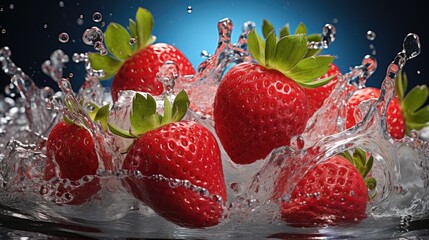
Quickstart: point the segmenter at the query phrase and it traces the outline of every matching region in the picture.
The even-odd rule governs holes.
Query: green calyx
[[[119,128],[109,123],[108,124],[109,129],[112,133],[125,138],[137,138],[145,133],[170,123],[180,121],[185,115],[190,103],[187,93],[183,89],[175,98],[172,105],[169,99],[165,96],[164,103],[164,113],[162,115],[156,111],[156,100],[149,94],[145,97],[138,93],[134,96],[132,104],[132,109],[130,117],[131,127],[128,131]]]
[[[373,199],[375,196],[375,190],[377,183],[376,179],[373,177],[368,175],[370,172],[373,165],[374,158],[370,155],[368,159],[366,152],[360,149],[355,149],[353,153],[351,154],[350,152],[346,151],[339,154],[341,156],[347,159],[357,170],[363,178],[367,187],[369,191],[368,195],[369,199]]]
[[[412,129],[419,130],[424,127],[429,126],[429,105],[425,105],[428,99],[429,95],[428,89],[426,85],[420,85],[416,86],[410,90],[406,95],[405,93],[408,86],[408,81],[407,76],[404,72],[400,72],[395,80],[395,87],[398,98],[400,102],[402,112],[404,116],[406,125],[406,129],[407,135]]]
[[[99,53],[89,53],[88,56],[92,68],[98,70],[103,70],[105,74],[100,80],[105,80],[115,75],[124,62],[135,53],[156,41],[156,37],[152,35],[152,31],[154,22],[152,15],[148,10],[140,7],[137,11],[135,20],[129,19],[129,31],[124,27],[116,23],[110,23],[105,31],[104,36],[107,49],[110,55],[102,55]]]
[[[316,34],[306,36],[307,29],[304,24],[300,23],[295,32],[292,36],[289,30],[289,26],[285,25],[280,31],[280,38],[276,36],[273,26],[266,20],[264,20],[262,29],[265,41],[253,29],[248,36],[248,48],[254,59],[262,65],[269,69],[275,69],[283,73],[284,75],[293,80],[303,87],[314,88],[328,83],[336,75],[321,79],[317,79],[328,71],[330,64],[334,61],[334,56],[328,56],[316,55],[321,51],[317,49],[308,49],[308,41],[320,41],[321,36]]]
[[[102,126],[103,130],[107,130],[107,125],[108,119],[110,112],[110,106],[111,105],[107,104],[101,107],[93,103],[88,102],[83,107],[90,118],[93,122],[100,122]],[[72,109],[76,109],[73,105],[73,101],[65,101],[65,103],[66,107],[71,111],[75,111]],[[69,119],[65,114],[63,118],[66,123],[71,124],[76,124],[75,122],[70,119]],[[79,104],[82,105],[82,103]]]

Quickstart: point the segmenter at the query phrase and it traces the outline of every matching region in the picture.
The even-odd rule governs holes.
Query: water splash
[[[353,128],[344,130],[344,114],[341,107],[355,89],[362,88],[377,66],[375,59],[369,56],[365,57],[361,64],[340,78],[336,87],[321,109],[329,109],[330,111],[319,110],[312,118],[303,134],[295,139],[297,145],[275,149],[265,160],[248,166],[234,165],[222,149],[222,157],[228,188],[228,201],[224,201],[225,207],[225,219],[221,225],[200,232],[212,234],[237,232],[241,227],[254,229],[263,226],[258,236],[266,237],[267,231],[302,231],[285,227],[280,224],[278,202],[287,201],[296,182],[311,168],[334,154],[348,149],[361,148],[371,153],[376,158],[372,174],[378,181],[377,196],[368,209],[369,221],[360,228],[346,230],[361,233],[381,218],[422,214],[428,212],[429,160],[428,143],[421,140],[418,132],[411,132],[411,136],[400,140],[394,140],[387,133],[385,123],[386,107],[394,94],[393,80],[406,62],[420,53],[420,45],[417,35],[409,34],[404,41],[404,48],[388,68],[379,99],[358,109],[365,118]],[[37,187],[48,183],[41,181],[45,159],[42,145],[47,136],[41,134],[26,141],[13,140],[6,142],[0,157],[0,195],[3,203],[31,212],[37,211],[66,220],[77,219],[89,219],[102,220],[119,219],[115,226],[122,231],[137,232],[153,231],[161,226],[163,231],[178,232],[178,237],[183,238],[198,231],[176,228],[147,210],[134,210],[145,206],[135,204],[131,213],[123,207],[134,201],[120,188],[120,181],[125,177],[146,177],[168,182],[172,188],[182,187],[193,189],[204,197],[214,197],[201,186],[193,186],[185,179],[176,179],[160,175],[142,176],[138,173],[128,173],[120,167],[123,157],[116,148],[120,145],[100,128],[99,124],[91,121],[86,113],[85,104],[81,106],[81,100],[98,103],[109,102],[88,63],[87,54],[74,54],[73,62],[86,64],[86,83],[75,97],[69,81],[60,77],[63,66],[52,64],[53,68],[48,75],[57,80],[63,93],[54,95],[49,102],[50,108],[65,115],[90,131],[96,142],[98,154],[104,148],[113,148],[111,166],[100,165],[99,171],[86,179],[99,178],[103,181],[103,193],[87,205],[80,208],[59,207],[41,199]],[[165,63],[158,78],[164,82],[167,96],[173,96],[177,85],[186,86],[192,91],[200,86],[210,86],[199,82],[217,83],[228,64],[252,60],[246,49],[246,34],[255,24],[250,22],[245,25],[238,43],[231,45],[232,22],[225,19],[219,23],[219,47],[214,54],[204,53],[205,60],[198,69],[196,76],[181,76],[173,62]],[[9,127],[15,126],[23,114],[19,107],[19,99],[6,98],[0,101],[0,136],[17,136],[7,132]],[[132,92],[125,91],[113,108],[110,118],[122,123],[131,107]],[[10,76],[23,78],[23,74],[10,59],[10,54],[3,47],[0,51],[1,68]],[[27,82],[14,83],[25,105],[32,101],[30,94],[38,96],[40,89]],[[289,179],[285,191],[280,195],[276,195],[274,186],[277,177],[284,172],[290,172],[283,176]],[[201,123],[213,132],[212,120],[202,118],[195,112],[189,111],[187,118]],[[28,129],[28,125],[38,125],[45,120],[41,118],[29,118],[28,123],[24,117],[21,125]],[[337,229],[318,229],[318,233],[332,235]],[[320,42],[308,44],[323,47],[329,45],[328,38]],[[200,107],[194,106],[194,110],[204,114],[210,111],[202,111],[207,105]],[[335,31],[326,31],[331,43]],[[106,229],[105,224],[91,223],[102,229]],[[117,212],[109,214],[113,205]],[[34,219],[44,219],[35,213]],[[72,110],[64,107],[66,101]],[[66,184],[79,185],[80,181]],[[137,221],[142,229],[135,228]],[[315,192],[310,197],[318,197]],[[206,88],[205,93],[213,90]],[[131,229],[123,230],[124,226]]]
[[[15,86],[20,94],[21,97],[24,101],[25,114],[28,122],[28,126],[31,131],[38,134],[46,135],[55,119],[56,115],[48,111],[45,106],[47,99],[53,95],[53,89],[45,87],[41,89],[37,87],[33,80],[18,67],[15,64],[11,59],[11,50],[7,47],[0,48],[0,60],[3,71],[11,77],[11,81]]]
[[[226,18],[219,21],[218,26],[219,38],[217,48],[212,56],[206,51],[201,51],[201,57],[207,58],[197,67],[197,73],[193,76],[182,76],[178,73],[173,74],[168,71],[178,71],[168,67],[162,68],[158,75],[159,81],[164,81],[173,75],[179,75],[169,81],[175,81],[174,87],[174,91],[178,92],[182,89],[186,90],[190,96],[191,104],[191,109],[205,117],[212,118],[214,97],[219,83],[224,72],[230,65],[254,61],[247,49],[247,36],[250,31],[255,28],[256,24],[251,21],[245,22],[242,27],[242,32],[237,43],[231,44],[231,36],[233,28],[233,23],[230,19]],[[336,30],[334,26],[330,24],[326,24],[322,30],[322,37],[320,42],[313,41],[308,43],[308,47],[312,49],[327,49],[331,43],[335,41]]]
[[[69,62],[69,57],[60,49],[58,49],[51,54],[50,59],[51,60],[46,60],[42,65],[42,70],[45,74],[49,76],[56,82],[58,82],[63,76],[63,70],[65,66],[65,64]]]
[[[108,51],[104,45],[104,36],[103,31],[99,28],[95,26],[85,30],[82,36],[82,38],[83,42],[87,45],[93,46],[95,50],[100,51],[98,52],[102,55],[107,55]]]

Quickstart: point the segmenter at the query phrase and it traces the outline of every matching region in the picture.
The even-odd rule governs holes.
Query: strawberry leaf
[[[150,126],[152,130],[154,127],[158,127],[153,125],[154,121],[152,116],[156,113],[156,102],[154,98],[148,93],[146,99],[143,95],[136,93],[133,99],[132,106],[132,111],[130,117],[132,132],[138,135],[144,134]]]
[[[429,117],[429,105],[426,106],[413,113],[411,113],[407,114],[407,120],[412,122],[419,123],[425,123],[428,121]]]
[[[266,38],[265,55],[265,63],[267,67],[269,67],[273,64],[272,61],[274,58],[276,47],[276,45],[277,41],[276,36],[274,33],[274,31],[273,31],[269,33]]]
[[[314,56],[309,58],[306,58],[299,62],[289,71],[284,72],[285,75],[293,79],[299,83],[303,82],[306,83],[310,82],[326,73],[334,59],[334,57],[330,56]]]
[[[289,36],[290,35],[289,24],[285,24],[285,25],[280,31],[280,38],[282,38],[286,36]]]
[[[131,37],[132,37],[136,38],[137,36],[137,30],[136,23],[133,19],[129,19],[129,28]]]
[[[408,134],[412,129],[419,130],[429,125],[429,105],[424,106],[428,99],[429,95],[429,91],[426,85],[421,85],[413,87],[406,95],[405,93],[408,85],[408,81],[407,76],[404,72],[400,72],[397,76],[395,80],[395,89],[397,93],[398,99],[401,105],[401,110],[405,118],[406,130]]]
[[[101,124],[103,129],[106,130],[107,128],[108,119],[110,111],[109,112],[110,108],[109,104],[107,104],[102,107],[98,109],[94,118],[94,119],[95,122],[99,121]]]
[[[96,115],[100,108],[99,106],[93,103],[89,102],[85,104],[87,105],[83,107],[88,110],[87,111],[88,114],[91,119],[94,120]],[[90,111],[87,109],[93,109],[94,110]],[[81,105],[84,103],[80,102]]]
[[[307,40],[305,34],[300,34],[296,35],[291,35],[281,38],[276,45],[275,54],[273,61],[275,67],[280,71],[284,73],[287,72],[303,59],[307,51]],[[287,61],[284,60],[287,59]]]
[[[138,41],[138,49],[141,49],[147,46],[147,42],[151,39],[151,35],[153,27],[154,21],[151,13],[146,9],[139,7],[136,14],[136,25],[137,29],[136,29]]]
[[[136,130],[137,135],[140,135],[145,133],[149,131],[157,128],[161,125],[161,121],[160,116],[159,114],[155,112],[155,113],[144,117],[142,121],[140,122],[138,132]]]
[[[263,40],[261,38],[256,32],[254,29],[250,31],[248,35],[248,48],[254,59],[262,65],[265,65],[265,44]]]
[[[270,33],[275,31],[273,26],[268,20],[264,19],[263,21],[262,28],[263,35],[266,40],[267,38]]]
[[[403,100],[403,105],[407,112],[408,111],[413,112],[423,106],[428,98],[429,94],[428,89],[426,85],[422,85],[414,87],[408,94],[407,94]]]
[[[130,39],[131,37],[127,30],[122,26],[116,23],[110,23],[106,30],[105,35],[105,40],[108,51],[114,56],[118,59],[122,60],[126,60],[128,58],[132,55],[134,51],[133,46],[129,44]]]
[[[114,125],[110,123],[107,123],[108,128],[110,132],[121,137],[128,138],[135,138],[138,137],[134,135],[129,132],[119,128]]]
[[[112,56],[105,55],[101,55],[98,53],[88,53],[88,57],[92,68],[96,70],[103,70],[104,72],[104,77],[100,78],[100,80],[104,80],[108,79],[117,73],[118,70],[122,64],[122,62],[111,57]]]
[[[164,115],[161,122],[161,125],[164,125],[169,123],[172,122],[172,107],[170,102],[168,98],[166,97],[164,100]]]
[[[374,160],[373,156],[370,156],[370,157],[367,162],[365,166],[365,172],[362,174],[363,178],[367,178],[366,177],[372,168],[373,164],[373,160]]]
[[[304,23],[302,22],[300,22],[296,29],[295,34],[305,34],[307,33],[307,29]]]
[[[376,187],[376,183],[377,185],[376,179],[372,177],[368,177],[370,178],[365,178],[365,183],[368,189],[370,190],[374,190]]]
[[[338,75],[336,74],[328,77],[324,78],[309,82],[296,82],[301,86],[307,88],[314,88],[325,85],[326,84],[332,79]]]
[[[173,104],[173,108],[172,106],[173,112],[172,116],[173,121],[178,121],[182,119],[185,115],[189,107],[190,101],[189,103],[189,98],[187,94],[184,90],[183,90],[179,92],[179,93],[175,98]]]
[[[75,123],[70,119],[66,116],[64,114],[63,118],[64,122],[68,123],[69,124],[75,125]]]
[[[319,34],[310,34],[312,35],[308,35],[307,38],[308,42],[320,42],[321,40],[321,35]],[[323,50],[321,49],[308,49],[307,54],[306,52],[305,58],[306,58],[317,55],[318,54]]]
[[[405,97],[405,92],[407,88],[407,78],[405,74],[406,73],[399,72],[395,80],[395,90],[397,94],[399,102],[403,102],[403,98]]]

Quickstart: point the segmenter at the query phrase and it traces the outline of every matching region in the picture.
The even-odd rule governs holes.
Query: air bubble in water
[[[102,18],[102,14],[99,12],[95,12],[92,17],[94,22],[101,22]]]
[[[59,2],[59,7],[64,7],[64,2],[62,1]]]
[[[11,3],[9,6],[10,10],[13,10],[15,8],[14,4]]]
[[[419,70],[417,70],[417,74],[419,74],[420,76],[421,72],[420,70]]]
[[[58,40],[62,43],[67,43],[69,40],[69,35],[67,33],[63,32],[64,33],[60,33],[58,37]]]
[[[187,8],[187,12],[190,13],[192,13],[192,6],[188,6]]]
[[[130,46],[131,45],[134,45],[136,42],[137,41],[136,38],[131,38],[129,41]]]
[[[371,41],[375,40],[376,36],[376,33],[373,31],[369,30],[368,32],[367,30],[367,39]]]
[[[1,32],[3,34],[7,33],[6,32],[6,29],[2,29]]]
[[[47,24],[44,24],[43,27],[44,28],[46,29],[48,26]]]
[[[334,18],[333,21],[334,24],[338,23],[338,19],[336,18]]]

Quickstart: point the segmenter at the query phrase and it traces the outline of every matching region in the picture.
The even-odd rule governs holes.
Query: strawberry
[[[302,132],[309,117],[307,98],[303,87],[315,87],[325,84],[330,78],[314,80],[326,73],[333,58],[329,56],[314,56],[315,51],[309,51],[303,23],[299,26],[295,35],[289,35],[289,31],[287,26],[281,30],[280,41],[275,34],[271,26],[265,19],[263,29],[266,42],[261,39],[253,29],[249,34],[248,39],[249,51],[258,63],[242,63],[234,66],[224,76],[217,90],[214,103],[214,119],[216,131],[225,149],[232,161],[241,164],[248,164],[265,157],[274,148],[290,144],[290,138]]]
[[[57,203],[63,203],[71,205],[79,205],[84,203],[91,199],[101,188],[99,179],[93,177],[96,173],[99,166],[99,159],[96,152],[93,138],[88,130],[71,122],[66,116],[64,119],[55,125],[49,135],[47,140],[46,147],[47,162],[45,168],[44,179],[51,182],[56,185],[55,200],[62,199]],[[97,113],[90,113],[96,120],[101,120],[100,116],[108,117],[105,111],[109,109],[107,104],[105,107],[97,109]],[[106,161],[106,166],[109,158],[107,152],[103,151],[101,158]],[[73,184],[85,179],[90,180],[77,187]],[[67,187],[63,180],[67,180],[71,181]],[[42,189],[42,194],[49,194]]]
[[[429,93],[426,85],[416,86],[405,96],[405,91],[407,87],[407,78],[405,74],[400,73],[396,79],[395,84],[397,95],[393,97],[388,106],[387,111],[387,129],[391,136],[396,139],[400,139],[404,137],[406,133],[413,129],[419,130],[429,124],[429,107],[423,107],[427,100]],[[367,87],[356,91],[348,101],[346,108],[346,128],[349,128],[353,126],[358,122],[362,120],[362,116],[355,115],[355,108],[362,102],[368,100],[376,100],[380,95],[380,89],[372,87]]]
[[[56,177],[63,179],[68,179],[71,181],[77,181],[87,175],[94,175],[98,168],[98,158],[95,151],[93,139],[87,130],[79,126],[61,121],[54,127],[49,135],[47,143],[47,164],[45,170],[45,180],[48,181]],[[57,190],[56,197],[70,199],[67,203],[73,205],[78,205],[87,201],[97,193],[101,188],[99,184],[99,179],[96,178],[68,193],[66,186],[60,185]],[[56,169],[58,165],[58,174]]]
[[[356,150],[352,157],[348,152],[342,156],[336,155],[317,165],[310,169],[295,186],[292,192],[289,200],[281,203],[281,213],[282,219],[292,226],[299,227],[310,227],[332,225],[336,225],[346,223],[358,223],[366,217],[366,209],[368,201],[368,188],[374,191],[376,182],[374,178],[370,177],[364,179],[371,169],[373,161],[371,156],[367,162],[365,153],[361,150]],[[276,187],[281,191],[285,189],[285,181],[280,181]]]
[[[154,95],[159,95],[163,93],[164,89],[163,85],[156,77],[160,67],[167,61],[171,61],[175,62],[182,75],[191,75],[195,73],[193,66],[179,49],[171,45],[164,43],[151,44],[155,41],[155,37],[151,35],[153,24],[153,18],[150,12],[142,8],[138,8],[136,15],[136,21],[130,20],[129,32],[122,26],[116,23],[110,23],[106,30],[105,35],[106,46],[111,55],[101,55],[97,53],[90,53],[89,58],[92,68],[100,70],[104,70],[105,75],[101,80],[108,79],[115,75],[111,87],[111,93],[113,101],[117,101],[118,93],[122,90],[132,90],[150,93]]]
[[[178,225],[191,228],[199,228],[212,226],[218,224],[222,216],[222,206],[216,196],[226,200],[226,191],[219,147],[215,138],[211,132],[196,122],[180,120],[186,113],[189,103],[186,93],[182,91],[175,99],[172,108],[167,97],[164,102],[164,116],[159,115],[155,109],[155,100],[148,94],[146,98],[139,94],[135,95],[131,117],[131,129],[127,131],[118,129],[114,126],[110,125],[112,132],[124,137],[138,137],[129,150],[123,164],[123,168],[131,173],[140,173],[125,178],[124,184],[131,194],[150,207],[162,217]]]
[[[341,74],[340,70],[336,64],[332,63],[331,63],[328,71],[321,78],[325,78],[336,75],[335,77],[330,80],[327,84],[314,88],[304,88],[306,94],[308,98],[308,106],[309,116],[311,116],[322,106],[324,101],[330,94],[334,88],[338,81],[338,75]]]

